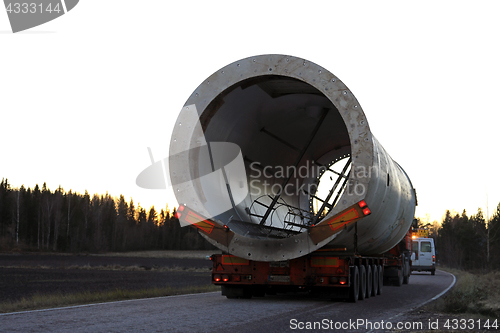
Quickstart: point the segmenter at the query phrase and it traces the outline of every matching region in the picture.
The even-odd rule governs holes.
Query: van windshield
[[[431,252],[431,243],[429,242],[421,242],[421,252]]]

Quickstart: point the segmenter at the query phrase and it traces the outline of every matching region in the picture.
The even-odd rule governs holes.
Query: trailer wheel
[[[350,280],[349,301],[354,303],[357,302],[359,294],[359,271],[357,266],[352,266],[350,269],[350,274],[351,278]]]
[[[400,267],[397,269],[398,275],[396,279],[396,286],[401,287],[403,284],[404,274],[403,267]]]
[[[222,286],[221,291],[222,291],[222,295],[229,299],[243,298],[250,299],[252,296],[252,291],[251,287],[245,287],[241,286],[237,287],[233,286]]]
[[[252,287],[245,286],[244,288],[243,286],[243,295],[239,298],[246,299],[251,299],[253,295],[253,292]]]
[[[261,287],[262,288],[254,288],[253,293],[252,291],[252,296],[255,297],[265,297],[266,291],[265,293],[265,289]]]
[[[373,265],[372,268],[373,283],[372,286],[372,296],[376,296],[378,293],[378,289],[379,281],[378,283],[379,278],[379,274],[378,272],[377,265]]]
[[[371,297],[372,292],[373,278],[372,270],[370,265],[367,265],[367,298]]]
[[[366,297],[367,292],[366,277],[366,270],[364,266],[360,264],[359,269],[359,274],[360,278],[359,287],[359,294],[358,299],[360,300],[364,300]]]
[[[410,268],[409,258],[407,257],[405,258],[409,260],[405,260],[404,272],[403,283],[404,284],[409,284],[409,280],[410,276],[411,273]]]
[[[383,267],[380,265],[378,265],[378,286],[377,295],[381,295],[382,294],[383,282],[384,279],[383,274]]]

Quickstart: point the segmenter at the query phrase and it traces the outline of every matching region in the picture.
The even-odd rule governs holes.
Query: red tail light
[[[367,205],[367,203],[363,200],[361,200],[358,204],[360,208],[361,208],[363,213],[365,216],[371,214],[371,212]]]
[[[215,282],[220,282],[221,280],[221,276],[219,274],[215,274],[213,278]]]
[[[433,255],[432,261],[435,262],[435,255]]]
[[[223,275],[222,278],[223,283],[224,282],[228,282],[229,280],[229,276],[227,275]]]
[[[181,205],[180,205],[177,210],[177,211],[174,216],[175,216],[175,218],[179,219],[181,215],[181,212],[183,212],[185,208],[185,206]]]
[[[345,285],[347,281],[348,280],[344,277],[342,277],[339,279],[339,283],[342,285]]]

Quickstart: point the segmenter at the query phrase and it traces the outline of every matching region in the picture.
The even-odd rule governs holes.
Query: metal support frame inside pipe
[[[305,255],[325,246],[345,247],[347,252],[354,253],[354,224],[348,221],[339,225],[343,215],[362,200],[370,207],[371,215],[357,217],[358,209],[350,215],[357,220],[357,251],[364,255],[383,253],[396,245],[404,236],[413,219],[416,202],[415,192],[405,172],[385,151],[372,134],[362,107],[344,83],[326,69],[307,60],[291,56],[274,54],[251,57],[234,62],[215,72],[197,87],[187,101],[176,121],[170,144],[170,176],[178,202],[189,207],[214,223],[229,227],[232,238],[226,242],[220,242],[206,233],[200,232],[208,241],[227,252],[243,258],[265,261],[287,260]],[[328,177],[325,171],[340,175],[337,182],[344,178],[345,183],[323,193],[320,186]],[[319,198],[321,207],[319,215],[311,203]],[[210,152],[204,148],[210,142]],[[350,162],[350,171],[344,165]]]

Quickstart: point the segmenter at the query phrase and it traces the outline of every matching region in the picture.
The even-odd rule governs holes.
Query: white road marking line
[[[414,310],[425,305],[426,304],[435,300],[442,296],[447,292],[455,285],[456,281],[456,277],[451,273],[439,270],[441,272],[447,273],[453,277],[453,280],[451,284],[442,292],[438,294],[432,298],[412,308],[405,312],[400,313],[392,317],[391,317],[386,321],[391,321],[396,318],[404,314]],[[373,332],[376,330],[374,329],[371,330],[366,332],[369,333]]]
[[[196,295],[208,295],[216,293],[220,293],[220,291],[213,292],[203,293],[198,293],[178,295],[164,296],[159,297],[145,298],[126,300],[118,301],[106,302],[87,304],[78,305],[63,307],[43,309],[23,311],[16,312],[4,313],[0,314],[2,316],[24,314],[41,312],[59,310],[72,309],[102,305],[115,304],[130,302],[159,299],[168,298],[184,297]]]

